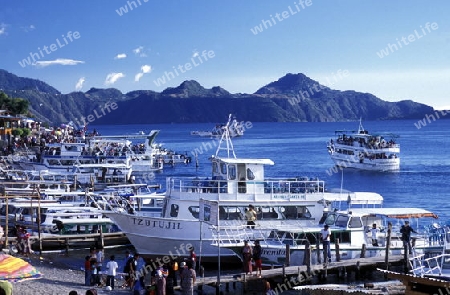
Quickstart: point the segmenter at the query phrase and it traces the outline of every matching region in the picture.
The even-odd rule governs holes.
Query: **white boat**
[[[156,159],[155,152],[156,152],[154,140],[160,130],[152,130],[149,135],[117,136],[95,136],[84,142],[69,143],[63,142],[46,144],[42,153],[30,156],[27,159],[20,162],[21,167],[29,170],[70,171],[73,166],[89,164],[120,164],[131,165],[134,172],[146,172],[159,170],[163,169],[163,162]],[[133,145],[131,138],[144,140],[144,143],[137,145]]]
[[[206,227],[202,230],[202,223],[199,219],[200,209],[200,199],[218,203],[220,225],[227,225],[246,224],[244,217],[246,209],[251,203],[257,210],[257,226],[271,226],[276,227],[284,224],[302,226],[317,224],[323,215],[325,209],[329,209],[330,200],[338,199],[339,194],[325,192],[323,181],[317,179],[279,178],[273,178],[269,179],[264,177],[264,166],[275,164],[269,159],[236,158],[228,132],[225,132],[219,143],[215,156],[211,157],[212,167],[212,174],[207,177],[167,177],[162,217],[152,218],[137,214],[130,214],[122,212],[106,212],[119,226],[125,233],[138,252],[145,256],[158,258],[179,251],[185,251],[188,244],[193,245],[203,261],[217,261],[217,248],[212,245],[213,235]],[[233,258],[238,262],[238,257],[230,250],[224,249],[220,255],[225,257]],[[218,154],[226,152],[223,158]]]
[[[390,243],[390,254],[404,254],[404,247],[400,231],[403,221],[415,219],[417,224],[413,227],[419,234],[412,234],[413,256],[424,254],[428,257],[444,252],[447,244],[440,231],[430,230],[429,226],[420,230],[424,218],[438,218],[432,212],[418,208],[353,208],[348,211],[338,211],[329,213],[322,224],[312,227],[281,227],[273,229],[269,236],[257,232],[252,231],[243,227],[237,228],[228,228],[226,233],[222,228],[222,235],[216,235],[215,246],[220,240],[220,246],[232,249],[239,254],[246,240],[251,241],[259,240],[262,248],[262,261],[268,264],[285,264],[287,245],[289,245],[290,255],[290,265],[304,265],[305,249],[310,246],[313,250],[311,257],[312,264],[318,264],[318,255],[323,263],[323,250],[320,237],[323,224],[328,224],[331,231],[331,249],[332,261],[336,261],[336,242],[339,238],[339,247],[340,259],[351,259],[360,257],[363,246],[366,245],[365,257],[385,256],[386,250],[388,221],[392,224]],[[372,234],[370,230],[373,224],[377,225],[376,229],[377,245],[372,245]]]
[[[244,130],[243,122],[239,122],[235,119],[232,120],[232,121],[226,124],[217,124],[212,130],[208,131],[191,131],[190,135],[205,137],[220,137],[224,134],[225,130],[226,127],[227,129],[230,137],[236,137],[243,136],[245,128]]]
[[[371,135],[364,129],[360,120],[358,131],[348,131],[340,130],[336,131],[336,138],[330,140],[327,144],[327,148],[331,158],[336,165],[343,168],[352,168],[364,170],[381,171],[394,171],[400,169],[400,144],[396,143],[394,137],[387,139],[380,135]]]
[[[160,185],[136,184],[125,184],[123,185],[108,186],[105,190],[97,193],[107,200],[116,208],[121,207],[118,202],[122,202],[125,200],[129,205],[128,209],[132,209],[133,212],[138,212],[143,215],[154,217],[161,217],[162,209],[164,202],[164,194],[155,191],[160,188]]]
[[[103,189],[109,185],[125,184],[129,183],[131,179],[132,169],[130,165],[122,164],[112,164],[82,164],[73,166],[72,171],[66,173],[75,176],[76,182],[84,186],[90,186],[96,189]]]

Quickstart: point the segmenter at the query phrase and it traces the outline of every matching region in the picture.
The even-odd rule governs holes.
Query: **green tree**
[[[26,114],[28,111],[29,103],[30,102],[26,100],[21,98],[11,98],[3,92],[0,92],[0,109],[2,109],[7,110],[11,112],[15,115],[20,114]]]

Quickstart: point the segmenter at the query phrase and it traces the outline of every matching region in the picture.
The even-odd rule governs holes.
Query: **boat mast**
[[[233,158],[237,158],[235,154],[234,149],[229,132],[230,125],[232,120],[232,114],[229,114],[229,118],[227,123],[224,129],[219,142],[218,147],[216,151],[215,157],[218,157],[219,155],[220,150],[226,150],[227,154],[227,158],[230,158],[230,154],[232,154]],[[224,146],[222,146],[223,142],[225,142]]]

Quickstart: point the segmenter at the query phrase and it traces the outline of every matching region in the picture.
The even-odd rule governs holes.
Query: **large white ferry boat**
[[[146,257],[159,258],[170,256],[176,258],[181,255],[188,255],[187,247],[193,246],[203,261],[217,262],[218,250],[212,244],[214,240],[212,232],[204,222],[200,220],[200,203],[205,200],[217,203],[218,207],[218,226],[246,225],[245,214],[250,204],[254,207],[257,215],[256,227],[275,228],[283,225],[302,226],[317,224],[332,201],[341,200],[342,196],[338,193],[325,193],[324,182],[318,179],[278,178],[265,178],[264,171],[264,166],[275,164],[271,159],[264,159],[237,158],[228,132],[226,130],[220,140],[216,154],[210,158],[212,165],[212,173],[207,177],[168,177],[166,183],[166,193],[161,217],[151,217],[125,212],[106,212],[123,231],[139,253]],[[220,253],[221,257],[233,258],[238,262],[238,257],[231,249],[223,249]],[[345,195],[345,200],[352,196]],[[225,153],[223,157],[218,154]]]
[[[384,171],[394,171],[400,169],[400,145],[395,142],[394,136],[388,140],[380,135],[371,135],[364,129],[360,120],[358,131],[348,131],[340,130],[336,131],[336,138],[329,141],[327,145],[328,152],[331,158],[337,166],[344,168],[354,168],[363,170]]]

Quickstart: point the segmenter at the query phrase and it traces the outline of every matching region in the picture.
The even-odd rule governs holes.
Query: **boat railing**
[[[325,191],[324,185],[324,181],[318,180],[277,179],[268,179],[260,182],[254,181],[222,180],[218,180],[193,178],[169,178],[167,182],[167,191],[174,192],[200,194],[219,194],[219,200],[220,198],[220,194],[228,194],[227,199],[229,199],[229,194],[235,194],[238,200],[237,193],[252,195],[269,194],[273,199],[277,195],[282,194],[290,196],[299,194],[302,195],[323,192]],[[228,189],[228,185],[236,187],[234,191]]]
[[[266,235],[264,230],[259,227],[252,228],[246,225],[240,225],[222,226],[217,227],[212,225],[210,228],[213,237],[212,242],[213,245],[227,246],[234,245],[238,245],[246,241],[264,240]]]
[[[442,254],[429,257],[428,258],[425,254],[421,254],[413,257],[409,259],[410,269],[411,267],[411,272],[415,275],[423,277],[426,276],[440,276],[443,274],[443,270],[445,266],[450,260],[450,254]]]

